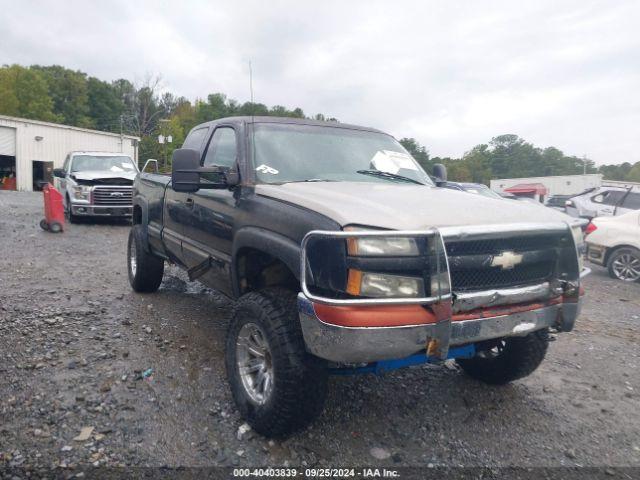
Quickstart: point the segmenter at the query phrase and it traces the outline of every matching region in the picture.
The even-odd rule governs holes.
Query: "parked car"
[[[619,187],[607,187],[605,186],[589,190],[566,201],[566,213],[574,217],[590,218],[621,215],[628,212],[640,209],[640,192]]]
[[[640,281],[640,211],[636,210],[616,217],[600,217],[592,219],[586,230],[587,259],[596,264],[606,266],[611,277],[626,281]]]
[[[545,203],[545,206],[559,210],[564,212],[566,205],[566,201],[572,198],[572,195],[554,195],[549,197]]]
[[[138,172],[138,167],[131,157],[122,153],[77,151],[68,154],[62,168],[54,169],[53,174],[57,179],[56,186],[63,196],[64,200],[65,213],[72,224],[82,217],[100,216],[121,217],[130,217],[132,213],[132,189],[133,181]]]
[[[136,292],[155,292],[162,282],[165,260],[181,266],[189,275],[237,300],[226,336],[225,362],[231,391],[239,412],[258,433],[283,438],[310,423],[323,409],[329,373],[379,372],[410,365],[454,359],[468,375],[490,384],[503,384],[531,374],[543,361],[549,340],[547,331],[571,331],[579,313],[581,265],[577,250],[584,243],[579,221],[570,226],[564,214],[518,202],[510,202],[437,187],[419,165],[393,137],[374,129],[343,124],[271,117],[234,117],[198,125],[188,135],[182,148],[174,151],[171,176],[143,172],[134,180],[133,223],[128,242],[128,277]],[[437,165],[437,185],[447,180],[444,166]]]
[[[558,209],[549,209],[542,203],[534,198],[529,197],[525,196],[520,196],[512,194],[507,192],[502,192],[504,193],[499,194],[501,198],[516,201],[521,203],[525,203],[547,211],[554,210],[558,211]]]
[[[461,182],[457,182],[445,181],[437,186],[455,190],[464,191],[470,193],[481,195],[491,198],[498,199],[503,199],[500,195],[489,188],[484,184]]]

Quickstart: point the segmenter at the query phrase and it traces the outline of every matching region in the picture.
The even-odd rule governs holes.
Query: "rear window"
[[[636,210],[640,209],[640,193],[629,192],[621,205],[624,209],[625,208]]]

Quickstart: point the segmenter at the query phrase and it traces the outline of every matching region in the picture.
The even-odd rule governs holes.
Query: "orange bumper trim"
[[[406,305],[360,306],[334,306],[314,303],[313,307],[317,317],[325,323],[347,327],[393,327],[429,324],[438,322],[439,316],[428,307],[426,308],[418,304]],[[549,306],[563,303],[563,297],[557,297],[545,302],[541,302],[482,308],[462,313],[453,314],[451,318],[453,322],[493,317],[507,315],[543,308]],[[450,313],[443,310],[440,319],[448,317]]]
[[[348,327],[387,327],[417,325],[432,323],[437,321],[435,314],[420,305],[395,305],[373,306],[332,306],[314,303],[314,309],[318,318],[326,323]]]

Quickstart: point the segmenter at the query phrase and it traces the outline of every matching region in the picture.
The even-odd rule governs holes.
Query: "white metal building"
[[[554,195],[571,195],[580,193],[586,189],[601,186],[603,182],[601,174],[586,174],[582,175],[572,175],[522,178],[499,179],[491,180],[490,184],[490,188],[498,193],[504,193],[505,190],[524,185],[531,185],[540,184],[547,188],[546,197]]]
[[[50,180],[53,168],[61,168],[68,152],[78,150],[118,152],[129,155],[137,162],[139,137],[123,135],[46,122],[0,115],[0,189],[33,190],[39,180]]]

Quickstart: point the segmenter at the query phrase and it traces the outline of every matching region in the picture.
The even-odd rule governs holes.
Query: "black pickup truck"
[[[439,166],[435,183],[393,137],[377,130],[351,125],[269,117],[236,117],[198,125],[189,134],[182,149],[174,151],[171,176],[141,172],[134,181],[133,224],[128,243],[129,281],[136,292],[155,292],[161,284],[165,261],[183,267],[190,277],[237,299],[226,339],[226,368],[232,393],[239,410],[255,430],[267,436],[285,436],[309,424],[323,409],[329,373],[383,372],[397,367],[454,359],[469,376],[493,384],[506,383],[533,373],[544,358],[548,343],[548,331],[571,331],[580,309],[583,236],[578,223],[558,211],[441,188],[447,173]]]

